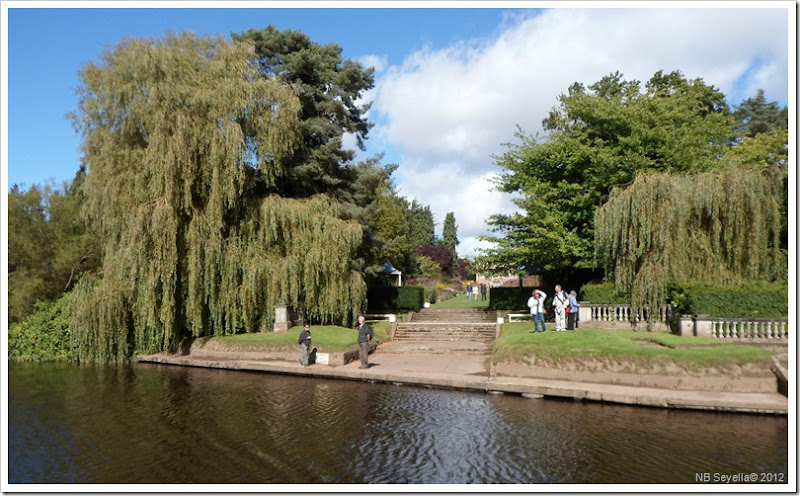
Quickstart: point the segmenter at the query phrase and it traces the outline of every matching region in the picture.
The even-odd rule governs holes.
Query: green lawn
[[[643,364],[670,361],[700,367],[708,367],[764,361],[773,356],[770,350],[761,347],[732,343],[726,343],[708,338],[684,337],[666,333],[626,330],[579,329],[575,331],[557,332],[550,330],[545,333],[532,334],[533,324],[529,322],[503,324],[500,337],[494,341],[494,361],[512,360],[533,354],[546,360],[557,363],[565,360],[586,358],[607,359],[615,361],[631,361]],[[660,344],[664,346],[643,346],[642,341]]]
[[[448,300],[435,303],[431,305],[431,308],[474,308],[485,309],[489,307],[489,297],[487,292],[487,300],[480,300],[480,293],[477,300],[467,300],[466,294],[462,294]]]
[[[280,348],[297,346],[297,340],[302,330],[302,326],[296,326],[284,333],[264,332],[249,333],[209,338],[216,341],[237,346],[260,348]],[[312,325],[310,329],[312,334],[312,345],[322,352],[331,352],[347,350],[357,346],[357,339],[358,331],[354,328],[350,329],[337,326],[322,326]],[[388,321],[370,322],[375,332],[375,342],[380,343],[388,340],[388,331],[391,325]]]

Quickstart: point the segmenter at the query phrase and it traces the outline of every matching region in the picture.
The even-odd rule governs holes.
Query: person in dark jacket
[[[305,367],[309,367],[309,356],[311,348],[311,337],[310,326],[308,321],[304,321],[304,329],[301,333],[298,339],[298,344],[300,344],[302,351],[302,356],[299,362]]]
[[[365,321],[365,316],[358,316],[358,322],[359,324],[358,329],[359,331],[358,336],[359,356],[361,364],[360,369],[365,369],[369,367],[368,358],[369,342],[374,336],[374,331]]]

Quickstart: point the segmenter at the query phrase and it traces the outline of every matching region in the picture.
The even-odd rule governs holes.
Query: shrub
[[[527,302],[534,288],[532,287],[495,287],[489,289],[489,308],[493,310],[520,310],[525,309],[527,312]],[[548,295],[545,304],[549,310],[549,304],[552,299],[552,295]]]
[[[425,301],[426,301],[432,304],[436,303],[437,299],[438,290],[436,288],[430,289],[425,288],[425,297],[424,295]]]
[[[397,310],[410,310],[417,311],[423,306],[424,302],[425,291],[422,286],[405,286],[403,287],[377,287],[369,288],[367,292],[367,308],[372,311]]]
[[[783,318],[788,316],[789,299],[788,294],[788,283],[776,283],[756,282],[740,285],[720,285],[696,282],[685,283],[671,284],[669,294],[670,301],[674,302],[678,313],[698,315],[704,314],[716,317],[741,318]]]
[[[72,300],[73,294],[69,292],[56,301],[44,303],[38,301],[34,307],[34,313],[22,321],[11,326],[8,331],[8,360],[29,361],[66,361],[74,359],[70,330],[72,311]]]
[[[593,303],[610,303],[631,304],[631,296],[629,292],[627,294],[617,292],[613,282],[604,282],[602,283],[589,283],[582,286],[579,296],[581,300]]]

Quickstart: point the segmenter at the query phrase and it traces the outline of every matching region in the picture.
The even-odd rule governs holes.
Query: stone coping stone
[[[415,372],[410,372],[374,367],[362,370],[352,365],[345,367],[330,367],[322,366],[302,367],[296,362],[233,360],[206,360],[183,355],[158,354],[138,356],[138,361],[175,365],[250,371],[334,379],[342,379],[437,388],[480,391],[486,393],[493,391],[520,395],[553,397],[652,407],[787,415],[788,411],[787,398],[777,393],[740,393],[732,392],[668,390],[650,387],[639,387],[610,384],[584,383],[560,380],[511,377]]]
[[[625,373],[609,371],[577,371],[522,364],[504,362],[494,363],[494,372],[497,376],[520,377],[543,379],[550,379],[655,388],[670,390],[712,391],[754,393],[771,393],[776,392],[777,385],[775,376],[770,373],[756,377],[730,376],[723,375],[717,376],[696,376],[685,374],[662,374]]]

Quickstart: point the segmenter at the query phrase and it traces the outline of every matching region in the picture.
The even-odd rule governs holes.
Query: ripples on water
[[[782,417],[679,411],[491,395],[400,386],[141,364],[117,367],[83,367],[47,364],[9,364],[9,483],[418,483],[695,483],[695,473],[786,472],[788,467],[787,418]]]

